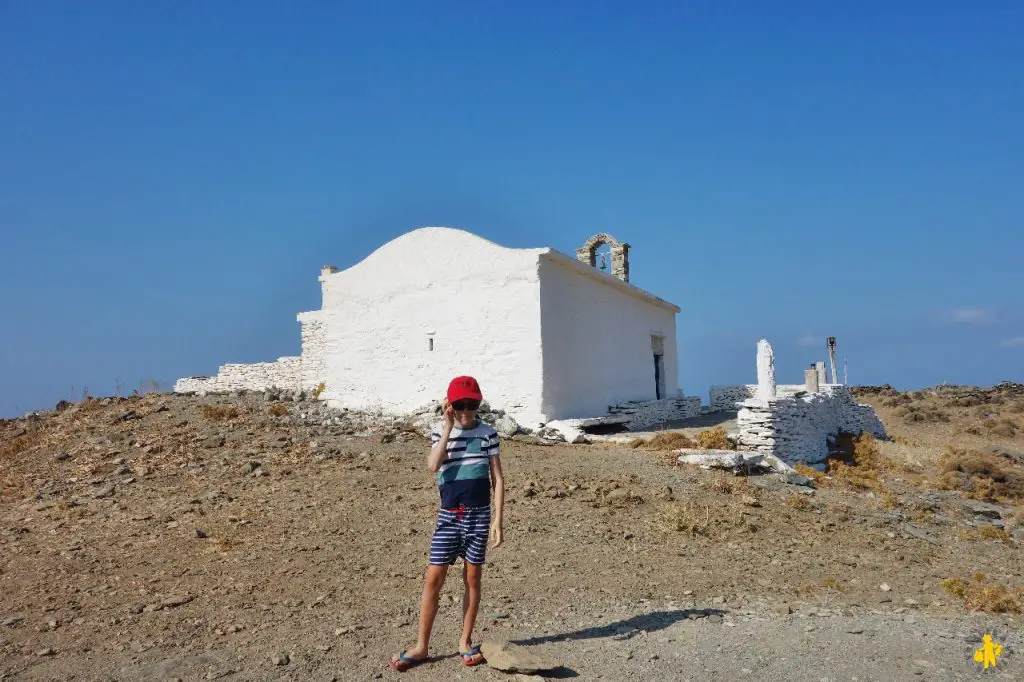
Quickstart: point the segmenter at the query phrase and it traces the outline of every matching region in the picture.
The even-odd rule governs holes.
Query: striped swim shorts
[[[440,509],[430,547],[429,563],[433,565],[453,565],[458,557],[462,557],[466,563],[480,565],[484,563],[489,531],[491,510],[489,505],[480,507],[460,507],[456,509]]]

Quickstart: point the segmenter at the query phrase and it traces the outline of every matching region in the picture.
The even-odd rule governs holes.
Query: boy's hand
[[[443,404],[444,429],[445,428],[449,430],[453,428],[454,424],[454,410],[448,400],[446,398]]]
[[[493,539],[492,548],[497,548],[503,543],[503,533],[502,524],[496,521],[491,524],[491,535]]]

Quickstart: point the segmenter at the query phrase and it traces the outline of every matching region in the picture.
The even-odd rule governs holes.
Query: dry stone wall
[[[733,385],[711,386],[709,394],[709,411],[730,411],[737,410],[740,403],[757,397],[758,387],[756,383],[746,385]],[[778,385],[776,389],[777,395],[791,395],[807,389],[802,383],[798,385]]]
[[[871,407],[857,403],[846,386],[829,384],[816,393],[805,392],[793,395],[780,395],[769,401],[750,399],[741,403],[737,418],[739,430],[738,443],[745,448],[773,455],[790,465],[800,462],[811,464],[824,461],[829,456],[829,442],[841,433],[869,433],[879,438],[887,438],[883,425]]]
[[[701,399],[697,396],[681,397],[650,401],[629,402],[612,406],[608,409],[608,414],[616,416],[624,416],[630,419],[625,425],[631,431],[641,430],[670,421],[685,419],[698,416],[701,410]]]
[[[302,390],[302,357],[281,357],[276,362],[269,362],[246,364],[225,364],[220,367],[217,375],[210,377],[191,377],[180,379],[174,385],[174,392],[200,394],[226,392],[237,390],[264,390],[270,388],[277,388],[287,390]]]

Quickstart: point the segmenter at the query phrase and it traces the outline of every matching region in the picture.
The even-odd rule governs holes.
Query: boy
[[[389,660],[389,668],[400,673],[426,660],[430,635],[438,607],[439,593],[445,581],[448,568],[461,556],[464,562],[463,626],[459,646],[463,665],[472,666],[485,662],[478,646],[472,646],[472,632],[480,601],[481,575],[489,536],[493,536],[493,548],[499,547],[504,539],[502,523],[504,484],[499,452],[499,438],[494,428],[478,420],[476,415],[483,397],[475,378],[462,376],[451,380],[443,408],[443,422],[432,433],[432,447],[427,459],[428,469],[436,475],[441,501],[430,550],[423,591],[417,644]],[[491,521],[491,490],[493,486],[495,513]]]

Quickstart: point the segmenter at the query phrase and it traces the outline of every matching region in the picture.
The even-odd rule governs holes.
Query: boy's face
[[[462,399],[451,404],[454,412],[455,423],[462,428],[466,428],[471,427],[475,422],[479,404],[476,400]]]

